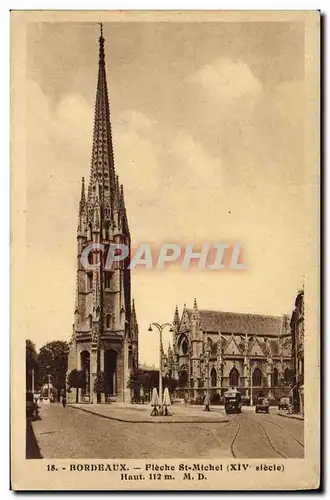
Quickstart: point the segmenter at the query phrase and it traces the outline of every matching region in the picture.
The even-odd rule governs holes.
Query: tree
[[[141,384],[145,390],[149,389],[146,384],[147,380],[147,375],[145,371],[138,369],[131,371],[127,385],[128,389],[129,387],[133,393],[135,400],[139,399],[140,390]]]
[[[96,377],[94,384],[94,391],[97,395],[97,400],[99,401],[102,393],[106,394],[106,380],[105,373],[102,371],[100,371]]]
[[[65,389],[66,375],[68,363],[69,344],[64,341],[53,341],[45,344],[40,350],[38,357],[40,372],[40,380],[45,384],[48,380],[48,375],[50,375],[52,386],[56,389],[58,400],[61,390]]]
[[[178,385],[178,380],[170,376],[167,376],[163,377],[163,387],[168,387],[170,394],[171,394],[177,389]]]
[[[68,377],[68,381],[67,381],[70,388],[75,388],[76,390],[76,403],[78,403],[79,399],[79,389],[82,389],[86,387],[86,372],[83,370],[79,370],[75,369],[70,372]]]
[[[26,389],[32,390],[32,372],[34,369],[34,382],[35,388],[37,385],[37,370],[38,366],[37,357],[37,353],[35,343],[28,339],[26,341]]]
[[[134,392],[134,396],[138,396],[140,390],[141,384],[145,391],[151,391],[154,387],[158,388],[159,382],[159,372],[156,370],[145,371],[140,369],[133,371],[131,371],[127,386]],[[178,386],[178,380],[170,376],[162,376],[162,382],[163,388],[168,387],[170,393],[172,394]]]

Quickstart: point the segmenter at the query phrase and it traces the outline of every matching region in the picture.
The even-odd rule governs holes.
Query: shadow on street
[[[26,428],[26,458],[29,459],[39,459],[43,458],[40,451],[38,444],[35,437],[33,429],[31,424],[31,420],[27,419]]]

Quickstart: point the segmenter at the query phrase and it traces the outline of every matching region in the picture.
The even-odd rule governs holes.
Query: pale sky
[[[307,265],[306,242],[306,192],[304,157],[304,25],[299,23],[229,23],[108,23],[104,25],[107,74],[116,169],[124,188],[133,246],[142,243],[183,242],[241,242],[244,248],[246,271],[218,271],[167,269],[163,271],[137,269],[132,272],[132,295],[135,299],[140,331],[140,363],[158,364],[158,335],[148,331],[149,322],[172,322],[175,305],[191,307],[195,296],[201,309],[268,314],[290,314]],[[98,26],[91,23],[37,23],[28,25],[27,48],[27,108],[28,245],[27,256],[28,280],[34,283],[33,292],[28,298],[27,336],[40,346],[54,339],[69,340],[72,332],[76,275],[76,229],[81,176],[89,180],[94,106],[98,65]],[[171,334],[165,334],[166,345]]]

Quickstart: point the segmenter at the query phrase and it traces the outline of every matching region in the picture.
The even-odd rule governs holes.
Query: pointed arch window
[[[88,317],[88,321],[89,329],[91,330],[93,325],[93,321],[91,313]]]
[[[109,241],[110,235],[109,227],[110,228],[109,222],[107,222],[105,223],[104,232],[104,237],[107,241],[108,239]],[[107,209],[106,210],[107,212]]]
[[[211,386],[214,387],[217,385],[217,373],[214,367],[213,367],[211,371]]]
[[[122,306],[120,313],[120,321],[123,326],[126,318],[126,317],[124,308]]]
[[[107,289],[109,289],[111,285],[111,279],[112,273],[110,271],[106,271],[104,274],[104,287]]]
[[[286,368],[284,372],[284,382],[285,384],[289,384],[290,380],[290,372],[289,368]]]
[[[255,369],[252,376],[252,383],[254,387],[261,387],[262,385],[262,374],[259,368],[255,368]]]
[[[182,343],[182,351],[183,355],[186,355],[188,351],[188,344],[186,339],[184,339]]]
[[[87,291],[91,291],[93,288],[93,274],[94,273],[90,272],[86,274],[87,278]]]
[[[88,229],[88,240],[92,240],[92,224],[89,224]]]
[[[239,374],[238,370],[234,367],[233,367],[230,372],[229,377],[229,385],[232,387],[237,387],[239,384]]]

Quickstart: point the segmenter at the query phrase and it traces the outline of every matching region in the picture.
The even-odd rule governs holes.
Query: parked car
[[[282,397],[280,400],[278,407],[279,410],[288,410],[290,405],[290,398],[286,397]]]
[[[39,409],[38,405],[34,400],[34,396],[32,392],[27,392],[26,395],[26,418],[34,419],[37,418]]]
[[[257,399],[257,401],[255,409],[255,413],[256,413],[262,412],[269,413],[269,401],[265,398],[260,397],[260,398]]]

